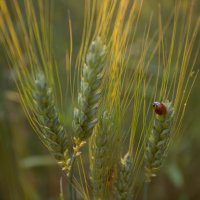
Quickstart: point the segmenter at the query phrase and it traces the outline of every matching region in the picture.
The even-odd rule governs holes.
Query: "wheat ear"
[[[91,173],[91,177],[93,190],[94,198],[97,199],[105,199],[106,197],[106,191],[109,173],[108,159],[107,157],[109,149],[108,147],[109,143],[108,144],[109,139],[110,131],[112,131],[113,125],[111,116],[105,111],[101,117],[100,118],[98,124],[95,128],[94,133],[92,140],[92,148],[91,153],[92,151]]]
[[[90,137],[92,133],[92,131],[97,122],[97,116],[96,116],[99,105],[99,101],[101,97],[101,91],[100,86],[102,81],[103,75],[103,70],[105,63],[106,48],[103,44],[100,38],[99,37],[94,41],[92,42],[87,53],[86,58],[86,62],[83,67],[82,75],[81,79],[80,90],[78,96],[78,107],[74,109],[74,113],[73,128],[76,134],[76,137],[83,141]]]
[[[154,123],[153,127],[152,132],[148,140],[145,150],[145,170],[146,182],[150,182],[152,177],[156,176],[156,174],[157,170],[161,167],[163,160],[166,156],[166,151],[169,141],[170,137],[170,133],[173,116],[173,108],[171,102],[167,101],[162,103],[161,104],[162,107],[155,108],[155,112],[156,112],[154,119]]]
[[[115,185],[114,194],[114,199],[121,200],[132,200],[133,198],[133,161],[129,153],[127,153],[121,160],[119,167],[118,177],[117,177]]]
[[[35,81],[35,85],[33,93],[34,107],[34,113],[38,121],[41,133],[39,135],[41,140],[54,156],[58,162],[61,166],[63,170],[68,171],[69,169],[69,165],[70,160],[68,156],[68,139],[60,122],[53,95],[52,90],[48,85],[45,77],[43,73],[38,73]]]

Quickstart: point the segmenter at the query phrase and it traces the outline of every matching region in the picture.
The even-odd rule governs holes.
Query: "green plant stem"
[[[59,200],[64,200],[63,187],[62,176],[60,179],[60,196]]]
[[[70,200],[76,200],[76,192],[73,187],[73,182],[74,170],[74,166],[76,158],[81,154],[80,150],[86,142],[85,141],[81,141],[78,139],[74,138],[74,142],[75,146],[73,148],[73,153],[70,159],[69,166],[69,170],[67,171],[67,175],[69,179],[70,184],[69,186],[69,190]]]
[[[74,165],[76,157],[74,156],[73,155],[71,162],[71,169],[69,177],[69,192],[70,200],[76,200],[76,192],[73,187],[73,181],[74,169]]]
[[[144,187],[143,196],[143,200],[148,200],[148,195],[149,185],[150,183],[149,182],[145,182]]]

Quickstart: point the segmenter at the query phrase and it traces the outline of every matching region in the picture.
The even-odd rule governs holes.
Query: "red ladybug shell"
[[[156,114],[161,115],[165,115],[166,113],[166,107],[163,103],[159,102],[154,102],[153,105],[154,110]]]

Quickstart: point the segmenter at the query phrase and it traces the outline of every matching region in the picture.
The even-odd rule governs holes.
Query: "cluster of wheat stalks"
[[[13,1],[10,7],[9,1],[2,0],[0,18],[1,41],[9,58],[9,63],[16,76],[15,78],[24,110],[33,128],[43,143],[50,151],[66,174],[69,181],[70,189],[69,199],[137,199],[143,185],[148,185],[161,166],[170,146],[180,132],[186,104],[197,73],[192,77],[196,56],[191,62],[191,56],[199,25],[199,18],[195,25],[191,28],[192,10],[194,2],[183,4],[177,0],[168,20],[163,27],[161,14],[158,15],[158,29],[155,33],[150,39],[150,22],[144,33],[139,48],[134,45],[137,40],[137,29],[142,11],[142,1],[123,0],[119,1],[105,0],[99,1],[85,0],[85,13],[83,35],[80,50],[74,63],[72,57],[72,31],[71,20],[69,20],[69,30],[70,34],[69,47],[66,52],[66,69],[61,69],[53,51],[52,44],[53,36],[50,24],[51,9],[49,1],[40,1],[24,0],[22,8],[18,1]],[[70,97],[74,106],[74,112],[71,130],[67,130],[60,115],[66,115],[65,111],[70,103]],[[164,39],[170,27],[170,44],[166,48]],[[66,81],[61,81],[60,76],[66,70]],[[135,48],[140,52],[139,56],[131,55]],[[156,72],[152,74],[151,64],[155,62]],[[144,199],[148,197],[147,190],[144,190]],[[176,30],[179,24],[182,30]],[[154,103],[152,109],[152,104],[155,100],[159,101]],[[158,57],[158,62],[153,61]],[[67,95],[67,100],[63,101]]]

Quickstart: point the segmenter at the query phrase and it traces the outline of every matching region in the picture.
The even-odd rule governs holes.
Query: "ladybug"
[[[161,115],[165,115],[167,111],[166,108],[166,107],[163,103],[159,102],[154,102],[153,105],[154,110],[156,114]]]

